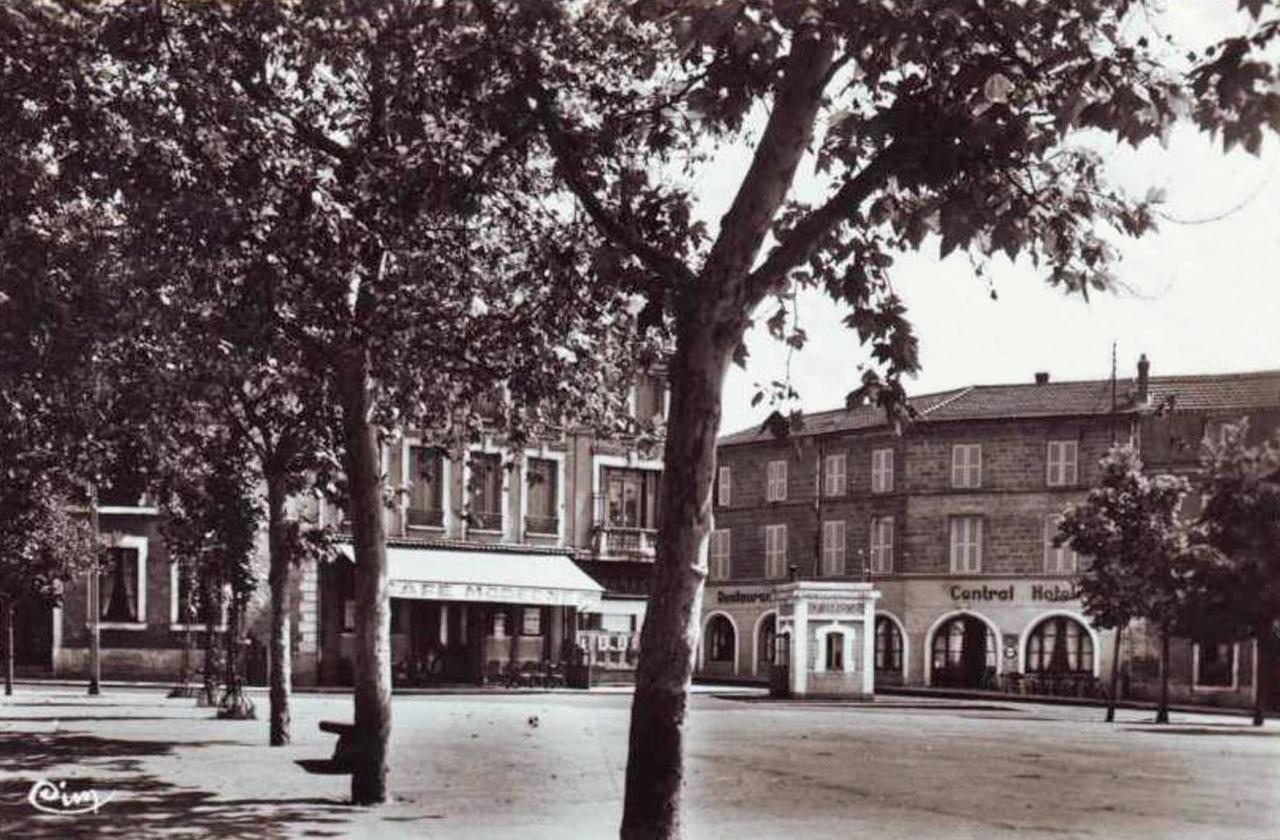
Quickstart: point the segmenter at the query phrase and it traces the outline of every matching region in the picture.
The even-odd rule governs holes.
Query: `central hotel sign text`
[[[984,585],[980,587],[953,585],[947,587],[952,600],[967,602],[1011,602],[1018,600],[1015,585],[1011,583],[1004,587]],[[1081,593],[1073,587],[1056,584],[1037,584],[1030,585],[1029,600],[1036,602],[1061,602],[1077,600]]]

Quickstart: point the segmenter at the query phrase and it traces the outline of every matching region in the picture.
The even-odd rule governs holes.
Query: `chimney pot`
[[[1034,377],[1036,385],[1044,385],[1048,383],[1050,379],[1050,373],[1043,371],[1041,372],[1036,372]]]
[[[1144,352],[1138,360],[1137,369],[1138,373],[1137,380],[1137,400],[1141,403],[1146,403],[1149,399],[1149,378],[1150,364]]]

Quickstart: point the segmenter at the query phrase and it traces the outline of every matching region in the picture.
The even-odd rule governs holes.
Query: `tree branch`
[[[731,206],[722,219],[719,234],[709,254],[703,275],[722,289],[743,318],[762,296],[759,283],[744,282],[769,229],[790,190],[798,164],[812,141],[815,121],[822,99],[822,85],[826,83],[833,62],[835,46],[831,37],[815,28],[795,32],[785,75],[778,88],[768,122]]]
[[[602,233],[613,242],[629,251],[649,269],[666,278],[683,283],[690,283],[695,278],[684,262],[655,248],[622,223],[604,205],[587,182],[586,172],[574,143],[564,126],[549,94],[539,81],[530,80],[530,91],[537,105],[536,112],[565,181]]]
[[[761,297],[789,271],[810,258],[823,238],[842,221],[852,215],[866,198],[882,185],[892,172],[896,149],[892,145],[881,152],[855,176],[844,184],[826,203],[803,218],[771,251],[765,261],[750,274],[747,283],[749,295]]]

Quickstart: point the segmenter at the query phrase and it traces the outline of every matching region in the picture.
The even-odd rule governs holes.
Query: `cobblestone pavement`
[[[319,720],[350,720],[350,699],[333,695],[295,696],[293,745],[266,748],[266,721],[219,721],[188,699],[165,699],[163,690],[111,690],[95,699],[69,688],[23,687],[0,703],[0,838],[316,837],[545,838],[564,840],[616,837],[625,762],[629,696],[617,693],[398,697],[395,701],[391,782],[394,800],[376,810],[347,807],[348,776],[314,772],[332,750],[334,738],[317,730]],[[871,705],[783,703],[746,695],[698,695],[691,702],[686,782],[687,838],[715,838],[1144,838],[1273,840],[1280,837],[1280,723],[1255,730],[1245,718],[1179,713],[1168,727],[1153,726],[1150,712],[1122,711],[1119,724],[1103,724],[1099,709],[963,700],[884,698]],[[42,814],[27,799],[42,778],[47,798],[91,789],[109,800],[79,816]],[[266,697],[254,694],[262,716]]]

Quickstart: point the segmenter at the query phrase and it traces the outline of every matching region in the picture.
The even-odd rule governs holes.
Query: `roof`
[[[1112,381],[1104,380],[978,385],[907,398],[922,422],[941,422],[971,420],[1104,415],[1111,413]],[[1129,378],[1116,380],[1117,408],[1124,413],[1162,405],[1177,410],[1280,408],[1280,369],[1246,373],[1150,377],[1150,401],[1142,406],[1136,403],[1136,380]],[[848,409],[837,409],[806,415],[803,429],[795,434],[799,437],[889,427],[883,409],[866,405]],[[774,440],[771,434],[756,426],[720,437],[719,446]]]

